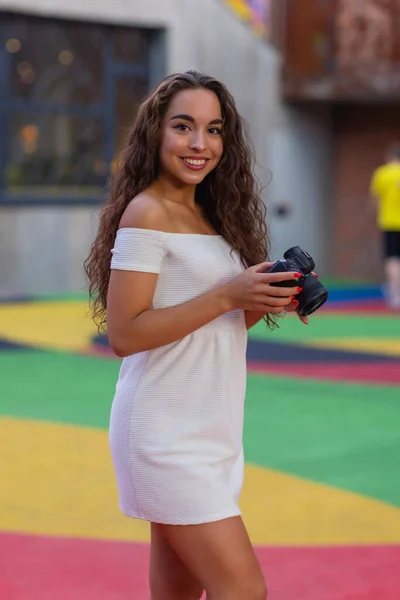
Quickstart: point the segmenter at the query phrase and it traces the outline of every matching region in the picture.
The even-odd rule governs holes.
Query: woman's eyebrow
[[[194,118],[189,115],[185,114],[179,114],[172,117],[171,117],[170,121],[179,119],[184,120],[191,122],[194,122]]]
[[[189,115],[185,114],[179,114],[170,118],[170,121],[175,120],[185,120],[194,123],[195,119]],[[219,119],[215,119],[210,122],[210,125],[219,125],[223,123],[223,119],[217,118]]]

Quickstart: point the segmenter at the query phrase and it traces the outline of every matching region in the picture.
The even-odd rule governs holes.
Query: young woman
[[[123,359],[111,413],[110,444],[117,480],[121,509],[127,516],[151,522],[151,550],[150,583],[152,600],[196,600],[206,590],[209,600],[264,600],[267,594],[264,579],[244,526],[238,504],[244,469],[242,442],[246,371],[247,329],[263,318],[272,327],[276,313],[296,309],[295,295],[301,288],[271,287],[270,283],[297,279],[301,273],[268,273],[267,236],[263,206],[255,185],[250,151],[234,101],[222,83],[194,71],[167,77],[142,104],[100,218],[99,231],[86,264],[94,316],[99,326],[106,324],[109,341],[116,354]]]

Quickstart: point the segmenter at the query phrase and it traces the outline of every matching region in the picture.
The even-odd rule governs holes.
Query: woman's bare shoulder
[[[168,209],[162,199],[160,199],[145,191],[134,198],[128,205],[123,214],[119,224],[119,228],[137,228],[163,231],[165,232],[169,230],[169,221],[170,221]]]

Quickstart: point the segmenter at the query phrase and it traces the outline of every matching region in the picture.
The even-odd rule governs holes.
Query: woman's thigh
[[[164,536],[160,528],[152,523],[151,528],[150,582],[151,594],[151,600],[199,600],[203,592],[203,587],[199,582],[191,573]]]
[[[159,530],[195,579],[200,582],[201,586],[205,589],[210,600],[264,600],[267,596],[266,586],[262,572],[241,517],[234,517],[211,523],[184,526],[156,525],[152,526]]]

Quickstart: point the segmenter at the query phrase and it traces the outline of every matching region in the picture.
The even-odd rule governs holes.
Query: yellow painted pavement
[[[122,540],[149,541],[149,524],[136,520],[130,520],[120,514],[106,431],[68,425],[7,418],[1,418],[0,423],[0,435],[4,455],[0,462],[0,530],[35,534]],[[264,468],[247,465],[241,505],[250,535],[254,544],[300,545],[382,544],[400,542],[400,510],[390,505],[352,493],[304,480]]]
[[[75,351],[79,351],[88,347],[91,337],[96,334],[96,329],[88,314],[88,303],[82,301],[56,302],[32,302],[0,305],[0,337],[13,342],[40,347],[44,349],[53,349]]]
[[[77,352],[84,350],[90,345],[92,337],[98,333],[88,314],[88,302],[80,300],[64,302],[57,301],[29,302],[0,305],[0,338],[19,343],[48,349],[63,350]],[[350,338],[343,337],[337,338],[311,339],[301,343],[307,346],[383,354],[391,356],[400,356],[400,340],[392,338]]]
[[[400,340],[391,338],[344,338],[328,338],[308,341],[306,345],[316,347],[343,350],[356,351],[366,353],[374,353],[392,356],[400,356]]]

